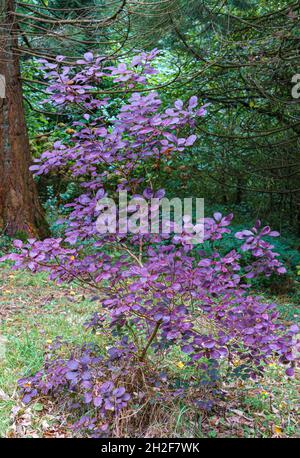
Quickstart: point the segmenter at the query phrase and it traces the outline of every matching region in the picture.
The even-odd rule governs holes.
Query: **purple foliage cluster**
[[[100,213],[97,202],[102,197],[121,189],[134,196],[163,198],[164,190],[149,188],[146,171],[157,161],[163,162],[174,154],[186,154],[186,150],[194,144],[196,136],[191,132],[198,121],[206,113],[205,106],[200,107],[196,96],[185,102],[177,100],[172,107],[165,109],[157,92],[148,89],[148,80],[155,71],[151,64],[158,51],[137,55],[130,64],[121,63],[115,67],[89,53],[73,67],[66,65],[62,56],[57,57],[57,63],[42,62],[43,71],[51,83],[49,87],[49,101],[58,106],[84,110],[82,118],[74,123],[74,132],[68,142],[56,141],[51,151],[46,151],[31,169],[38,175],[61,169],[67,169],[82,187],[82,194],[69,205],[69,217],[64,223],[65,237],[57,239],[14,241],[17,252],[4,257],[14,261],[16,268],[29,268],[32,272],[49,271],[51,279],[62,281],[75,281],[101,292],[101,303],[92,324],[101,329],[104,323],[113,329],[129,327],[138,338],[131,350],[142,363],[150,352],[159,352],[178,345],[189,358],[189,364],[198,364],[200,359],[226,360],[229,366],[236,356],[249,367],[249,371],[254,378],[263,371],[264,365],[276,356],[287,366],[286,375],[293,375],[295,365],[298,327],[293,325],[286,329],[279,321],[275,305],[263,303],[262,299],[248,293],[249,282],[259,275],[284,274],[285,270],[269,240],[279,234],[268,227],[260,228],[260,221],[254,228],[235,233],[237,247],[226,254],[219,248],[222,241],[231,234],[230,225],[234,215],[223,216],[219,213],[205,219],[205,242],[198,247],[190,243],[186,234],[133,234],[125,236],[121,233],[101,235],[96,230],[96,220]],[[46,394],[60,386],[79,387],[85,403],[93,403],[102,413],[113,408],[116,412],[131,400],[125,388],[114,383],[113,377],[99,386],[92,385],[87,354],[86,359],[61,365],[58,360],[53,362],[46,381],[37,373],[29,387],[21,381],[27,402],[39,392]],[[126,94],[118,113],[108,121],[102,111],[111,101],[100,94],[104,83]],[[101,372],[110,363],[92,360],[94,370]]]
[[[191,381],[187,384],[183,383],[179,379],[141,361],[136,356],[136,347],[125,335],[120,341],[116,341],[114,347],[110,347],[106,351],[93,344],[87,344],[82,347],[72,347],[60,338],[56,338],[54,342],[47,347],[43,369],[33,375],[19,380],[19,385],[23,394],[23,401],[26,405],[38,396],[50,396],[65,405],[69,418],[72,422],[71,428],[81,434],[96,437],[103,436],[108,437],[112,432],[112,425],[117,417],[121,418],[130,402],[140,407],[150,402],[160,402],[166,405],[169,401],[174,402],[174,398],[189,398],[190,404],[202,410],[210,411],[223,394],[218,385],[219,378],[217,361],[213,361],[199,364],[196,369],[201,376],[200,380]]]
[[[122,362],[125,356],[124,352],[115,348],[109,348],[106,359],[101,355],[98,348],[88,345],[82,348],[74,349],[70,358],[58,356],[59,351],[67,345],[58,338],[54,344],[50,346],[46,355],[43,369],[33,376],[18,380],[23,393],[23,402],[27,404],[38,395],[49,395],[66,400],[70,412],[74,411],[85,413],[72,427],[76,429],[87,430],[99,435],[108,431],[107,420],[113,415],[118,415],[127,405],[132,397],[121,384],[128,374],[128,368],[124,368]],[[123,345],[126,350],[126,359],[131,358],[132,348],[128,345]],[[93,406],[94,416],[85,414]]]

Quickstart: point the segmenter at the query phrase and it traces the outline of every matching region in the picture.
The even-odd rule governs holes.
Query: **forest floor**
[[[91,293],[84,292],[73,285],[59,285],[49,282],[46,276],[40,274],[34,275],[20,271],[11,271],[7,268],[0,268],[0,437],[67,437],[71,435],[68,425],[68,418],[64,417],[58,405],[49,399],[40,399],[26,406],[21,402],[18,391],[17,380],[24,376],[31,375],[42,367],[45,346],[51,343],[56,336],[64,336],[64,340],[77,344],[87,341],[96,341],[102,337],[83,329],[82,325],[95,310],[97,303]],[[199,417],[196,432],[194,425],[192,434],[189,417],[180,405],[174,413],[176,421],[171,430],[161,429],[156,425],[155,434],[160,437],[233,437],[300,437],[297,416],[299,409],[299,377],[289,378],[284,374],[284,368],[275,361],[268,368],[264,377],[259,382],[245,381],[237,381],[223,387],[227,394],[226,409],[221,413],[205,414]],[[294,305],[286,303],[281,299],[280,309],[286,312],[289,317],[294,315]]]

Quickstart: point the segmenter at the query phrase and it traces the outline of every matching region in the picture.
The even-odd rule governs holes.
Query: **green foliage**
[[[11,239],[7,236],[3,234],[1,235],[0,236],[0,256],[5,255],[3,254],[9,252],[12,245],[11,243]]]
[[[126,8],[121,22],[107,29],[110,44],[102,46],[103,39],[95,35],[95,43],[89,36],[85,45],[88,32],[75,27],[70,30],[67,25],[62,26],[66,35],[76,36],[76,42],[58,42],[53,36],[45,37],[44,45],[48,53],[54,47],[55,51],[76,58],[90,47],[98,54],[116,53],[120,44],[124,60],[129,62],[134,48],[150,49],[157,45],[162,51],[158,64],[159,76],[152,75],[153,86],[165,85],[162,95],[166,106],[169,99],[180,98],[184,100],[196,92],[203,102],[209,102],[208,116],[197,125],[199,140],[189,153],[170,157],[162,171],[155,162],[146,173],[149,182],[159,176],[169,195],[205,197],[206,207],[226,207],[245,220],[262,219],[288,237],[290,233],[299,235],[300,219],[298,183],[299,179],[298,146],[299,129],[291,121],[297,118],[297,106],[291,99],[291,78],[298,68],[297,56],[293,52],[294,44],[300,38],[295,22],[300,9],[291,2],[234,0],[227,2],[170,0],[160,3],[154,0],[145,4],[138,2],[132,6],[136,13],[132,18],[129,40],[123,42],[118,34],[125,26]],[[27,81],[43,79],[38,69],[37,60],[25,58],[22,63],[28,124],[33,156],[38,156],[56,140],[68,140],[73,121],[81,119],[79,113],[56,114],[45,102],[45,86]],[[92,10],[92,20],[115,12],[120,3],[110,6],[106,2],[89,0],[67,2],[63,0],[51,0],[46,6],[64,9],[55,13],[67,18],[78,13],[87,18]],[[53,186],[57,200],[68,184],[68,177],[39,181],[39,189],[43,201],[47,201],[47,186]],[[119,94],[113,94],[103,113],[109,123],[121,101]],[[40,11],[52,17],[53,11],[40,4]],[[103,90],[112,88],[104,83]],[[64,123],[65,129],[56,129]]]

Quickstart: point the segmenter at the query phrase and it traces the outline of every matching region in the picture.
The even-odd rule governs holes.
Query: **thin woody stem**
[[[159,320],[156,324],[150,337],[143,351],[142,352],[140,359],[140,361],[143,361],[149,348],[156,336],[160,326],[162,324],[162,320]]]

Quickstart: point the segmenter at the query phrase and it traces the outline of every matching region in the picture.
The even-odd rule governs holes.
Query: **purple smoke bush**
[[[146,179],[146,169],[157,163],[166,161],[170,156],[184,154],[198,139],[193,132],[197,123],[206,113],[206,106],[199,106],[197,97],[192,97],[186,102],[179,100],[164,110],[158,93],[149,89],[148,78],[155,73],[152,62],[158,52],[154,51],[135,56],[130,65],[121,62],[115,68],[105,60],[87,52],[74,68],[64,63],[64,56],[57,56],[57,63],[41,62],[45,77],[50,81],[48,101],[59,107],[84,111],[80,121],[73,122],[74,132],[68,142],[56,141],[51,151],[44,152],[31,168],[37,175],[59,170],[67,170],[82,186],[82,194],[67,206],[69,214],[63,225],[65,233],[63,238],[49,238],[42,241],[31,239],[26,243],[17,240],[13,243],[17,251],[2,258],[14,261],[16,268],[28,268],[33,272],[48,271],[52,280],[76,282],[101,292],[99,308],[90,325],[99,329],[131,329],[138,338],[126,343],[122,356],[122,368],[125,372],[133,359],[143,364],[149,354],[162,352],[177,346],[186,354],[190,365],[197,365],[201,359],[226,361],[230,365],[236,356],[247,366],[252,377],[262,374],[265,366],[275,355],[286,367],[286,374],[292,376],[295,368],[298,326],[294,325],[286,328],[279,322],[275,304],[264,303],[262,299],[248,292],[251,280],[259,275],[284,274],[285,270],[269,240],[280,235],[257,222],[251,230],[244,230],[235,234],[236,248],[224,255],[220,248],[224,235],[229,236],[233,214],[224,216],[217,212],[210,218],[204,219],[205,239],[199,246],[190,243],[188,234],[99,234],[95,223],[102,211],[96,206],[99,199],[125,189],[131,196],[162,199],[165,191],[151,187]],[[24,394],[24,403],[41,393],[48,394],[67,388],[79,392],[84,403],[93,405],[103,418],[111,411],[117,413],[130,402],[131,396],[123,385],[115,384],[113,370],[109,379],[107,373],[110,362],[102,359],[92,360],[94,374],[89,369],[90,357],[87,353],[84,360],[72,360],[66,363],[58,359],[46,364],[45,372],[38,373],[30,380],[20,381]],[[113,85],[112,94],[125,93],[124,104],[109,122],[102,112],[110,100],[107,96],[101,98],[103,83]],[[95,425],[96,420],[82,417],[78,425]],[[247,260],[252,259],[245,265],[243,252],[248,252]]]

